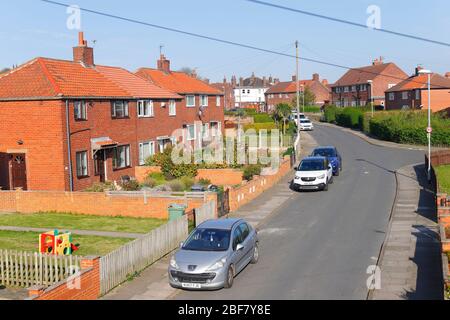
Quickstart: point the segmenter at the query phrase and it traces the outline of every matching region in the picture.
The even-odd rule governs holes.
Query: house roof
[[[136,71],[137,75],[149,81],[154,84],[177,93],[182,94],[209,94],[220,95],[223,93],[219,90],[208,84],[200,80],[186,74],[182,72],[165,72],[161,70],[149,68],[141,68]]]
[[[392,76],[393,79],[400,80],[402,78],[406,79],[407,75],[398,67],[393,63],[382,63],[348,70],[341,78],[331,85],[332,87],[353,85],[360,84],[366,84],[369,80],[373,80],[380,76]]]
[[[421,74],[417,75],[414,75],[403,81],[399,83],[395,86],[385,91],[390,92],[405,91],[417,89],[424,89],[428,87],[427,83],[428,83],[428,74]],[[446,89],[450,88],[450,79],[436,73],[433,73],[430,79],[431,89]]]
[[[289,82],[280,82],[277,84],[273,86],[266,91],[266,94],[290,93],[293,93],[297,91],[297,82],[293,81]],[[302,80],[298,81],[300,87],[302,86],[310,88],[320,86],[329,91],[330,91],[330,89],[329,85],[327,85],[318,80],[310,79],[312,80]]]
[[[0,76],[0,98],[11,99],[46,98],[79,97],[110,97],[133,98],[182,98],[174,93],[150,84],[122,68],[101,66],[87,67],[77,62],[45,58],[36,58],[15,69]]]

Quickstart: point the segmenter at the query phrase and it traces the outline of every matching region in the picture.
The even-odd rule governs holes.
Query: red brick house
[[[234,89],[233,82],[227,82],[227,78],[224,78],[223,82],[213,83],[210,85],[222,92],[224,96],[224,108],[225,110],[229,110],[235,108],[235,102]]]
[[[210,132],[211,135],[222,134],[224,129],[224,95],[222,91],[197,78],[195,75],[189,75],[183,72],[176,72],[171,70],[170,65],[170,61],[162,54],[157,62],[157,69],[147,68],[141,68],[137,70],[135,74],[155,85],[177,93],[182,97],[179,108],[183,110],[182,116],[178,118],[179,126],[185,128],[189,140],[196,140],[199,138],[197,132]],[[201,122],[202,128],[197,128],[197,123]]]
[[[337,81],[331,85],[332,91],[332,104],[342,107],[351,106],[364,106],[373,100],[375,106],[385,107],[385,91],[391,88],[403,80],[408,78],[408,75],[393,63],[384,63],[381,58],[373,61],[372,65],[359,68],[355,68],[348,71]]]
[[[96,182],[119,180],[123,175],[134,176],[134,167],[140,165],[150,155],[170,141],[173,130],[180,128],[184,117],[181,101],[183,97],[172,91],[158,87],[122,68],[95,65],[93,52],[80,32],[80,41],[78,46],[74,48],[74,61],[69,61],[45,58],[36,58],[7,73],[0,76],[0,186],[4,189],[21,188],[31,190],[82,190]]]
[[[288,82],[280,82],[274,85],[266,91],[265,95],[266,99],[266,103],[268,107],[269,112],[273,110],[277,104],[282,103],[287,103],[291,104],[296,96],[297,88],[297,83],[295,80],[295,76],[293,76],[292,81]],[[326,79],[320,80],[319,74],[313,74],[312,79],[308,80],[299,80],[299,87],[300,93],[307,88],[316,96],[315,104],[321,106],[329,102],[330,100],[330,94],[331,90]]]
[[[411,109],[428,109],[428,74],[418,74],[421,69],[419,66],[414,75],[396,85],[386,91],[386,110]],[[450,78],[434,73],[430,76],[431,90],[431,111],[436,112],[446,110],[450,110]]]

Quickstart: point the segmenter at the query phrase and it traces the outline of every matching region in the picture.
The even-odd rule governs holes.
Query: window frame
[[[186,132],[187,132],[186,136],[186,140],[189,141],[195,141],[196,139],[196,128],[195,124],[187,124],[186,127]],[[191,137],[189,128],[192,127],[193,127],[194,132],[193,137]]]
[[[86,150],[81,150],[83,151],[78,151],[75,153],[76,161],[76,170],[77,178],[79,179],[89,177],[89,168],[88,151]],[[83,161],[85,161],[85,167],[80,167],[80,160]],[[84,157],[83,158],[79,158],[80,155],[84,155]],[[79,171],[81,168],[82,172]]]
[[[116,100],[111,102],[111,115],[113,119],[122,119],[129,118],[129,105],[128,101],[124,100]],[[123,116],[118,116],[117,113],[117,108],[116,104],[121,102],[122,106]]]
[[[154,113],[154,105],[153,100],[138,100],[136,105],[137,107],[137,114],[138,118],[150,118],[155,116]],[[140,112],[143,111],[143,113]],[[147,114],[146,112],[147,110]]]
[[[176,107],[176,100],[172,99],[170,100],[169,101],[169,116],[176,116],[177,112]]]
[[[221,97],[222,96],[218,95],[216,97],[216,106],[219,107],[221,106]]]
[[[145,165],[145,160],[156,153],[155,149],[156,145],[154,140],[148,140],[150,141],[145,141],[139,142],[138,146],[139,158],[139,164],[140,166]],[[144,154],[144,148],[143,150],[144,145],[147,145],[148,143],[149,148],[149,152],[150,154],[146,157]]]
[[[388,96],[389,101],[394,101],[395,99],[395,92],[390,92],[389,91]]]
[[[196,107],[196,101],[195,97],[197,96],[194,95],[186,95],[186,107],[193,108],[191,107]],[[193,104],[189,104],[188,101],[189,103],[189,98],[193,98]]]
[[[203,107],[208,107],[209,97],[208,95],[200,95],[200,106]],[[204,102],[204,98],[206,102],[205,104]]]
[[[402,91],[402,100],[408,100],[409,98],[409,96],[408,91]]]
[[[131,167],[131,148],[130,144],[126,144],[126,145],[117,146],[114,150],[113,155],[113,170],[119,170],[129,168]],[[118,150],[122,148],[125,148],[125,166],[118,166],[117,163],[119,151]]]
[[[86,121],[88,120],[87,109],[87,105],[86,101],[82,100],[78,100],[74,101],[74,117],[75,121]],[[77,112],[77,105],[78,103],[81,107],[81,115],[80,117],[78,116],[79,112]],[[84,112],[84,116],[83,114]]]

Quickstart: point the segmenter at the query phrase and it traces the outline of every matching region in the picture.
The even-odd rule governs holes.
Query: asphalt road
[[[365,299],[367,295],[366,281],[368,276],[366,272],[368,266],[375,264],[387,230],[390,212],[393,204],[396,186],[393,171],[408,164],[423,162],[423,152],[404,149],[387,148],[372,145],[353,135],[332,127],[318,126],[312,135],[320,145],[334,145],[339,149],[343,159],[343,171],[340,176],[336,177],[328,192],[315,192],[293,193],[292,197],[260,228],[260,259],[257,265],[250,265],[237,276],[232,288],[209,292],[197,292],[183,291],[176,295],[174,299]]]

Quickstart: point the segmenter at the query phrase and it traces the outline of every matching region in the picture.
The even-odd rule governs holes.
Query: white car
[[[296,173],[294,178],[292,182],[292,188],[295,190],[322,190],[327,191],[329,184],[333,183],[333,169],[331,165],[326,157],[306,157],[301,161],[299,166],[295,168]]]
[[[314,127],[312,123],[309,119],[300,119],[300,130],[303,131],[311,131],[315,128]]]
[[[300,120],[303,119],[308,119],[304,113],[300,113],[299,116],[299,118],[296,112],[293,112],[290,117],[290,120],[296,122],[297,122],[297,119],[300,118]]]

